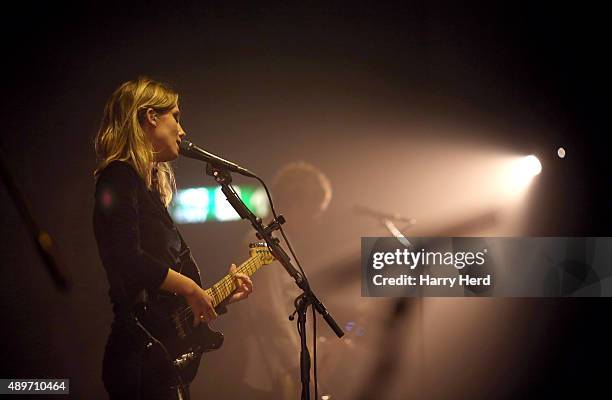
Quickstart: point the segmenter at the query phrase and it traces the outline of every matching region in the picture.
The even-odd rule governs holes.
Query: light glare
[[[541,173],[542,167],[540,162],[537,157],[533,155],[516,158],[513,162],[508,165],[508,172],[509,174],[505,184],[509,193],[514,196],[518,196],[523,193],[535,176]]]
[[[563,147],[559,147],[558,152],[557,150],[558,157],[563,159],[565,157],[566,153],[565,149]]]
[[[542,168],[541,164],[538,158],[533,155],[528,155],[530,156],[525,157],[524,162],[524,167],[523,165],[525,175],[529,177],[529,179],[532,178],[537,175],[541,172]]]

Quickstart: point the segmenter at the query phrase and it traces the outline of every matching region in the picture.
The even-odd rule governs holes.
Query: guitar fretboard
[[[236,290],[235,279],[234,277],[235,273],[229,273],[210,288],[205,290],[213,299],[213,304],[215,307],[226,299]],[[255,255],[244,262],[236,269],[236,273],[242,273],[250,277],[261,267],[264,265],[259,256]]]

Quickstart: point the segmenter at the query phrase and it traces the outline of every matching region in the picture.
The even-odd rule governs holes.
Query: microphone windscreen
[[[183,139],[182,139],[179,145],[179,153],[182,155],[188,155],[190,152],[192,144],[190,141]]]

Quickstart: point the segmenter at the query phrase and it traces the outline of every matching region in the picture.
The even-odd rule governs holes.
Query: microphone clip
[[[270,237],[271,233],[281,228],[279,227],[286,222],[285,218],[281,215],[278,215],[270,224],[264,227],[264,231],[267,236]],[[261,240],[263,239],[262,235],[258,232],[256,234],[257,238]],[[278,239],[274,239],[277,240],[278,242]]]
[[[222,183],[229,184],[233,181],[229,170],[226,169],[213,164],[207,161],[206,166],[206,173],[214,178],[218,183]]]

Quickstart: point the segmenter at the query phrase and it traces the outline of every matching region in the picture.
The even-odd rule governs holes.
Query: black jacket
[[[148,190],[144,182],[129,163],[113,161],[99,174],[96,185],[93,223],[100,256],[108,278],[110,288],[109,293],[115,316],[104,354],[102,379],[111,399],[137,398],[175,398],[176,392],[171,386],[175,380],[173,375],[158,376],[151,367],[158,359],[154,352],[147,351],[149,339],[133,317],[134,303],[144,299],[142,295],[146,290],[151,299],[156,295],[170,268],[189,277],[201,286],[199,270],[191,254],[161,200],[158,192]]]
[[[162,201],[157,191],[149,191],[144,182],[129,163],[113,160],[99,175],[96,185],[93,223],[100,256],[107,275],[110,287],[109,294],[116,317],[128,311],[143,289],[153,293],[157,291],[171,268],[188,276],[201,286],[199,270]]]

